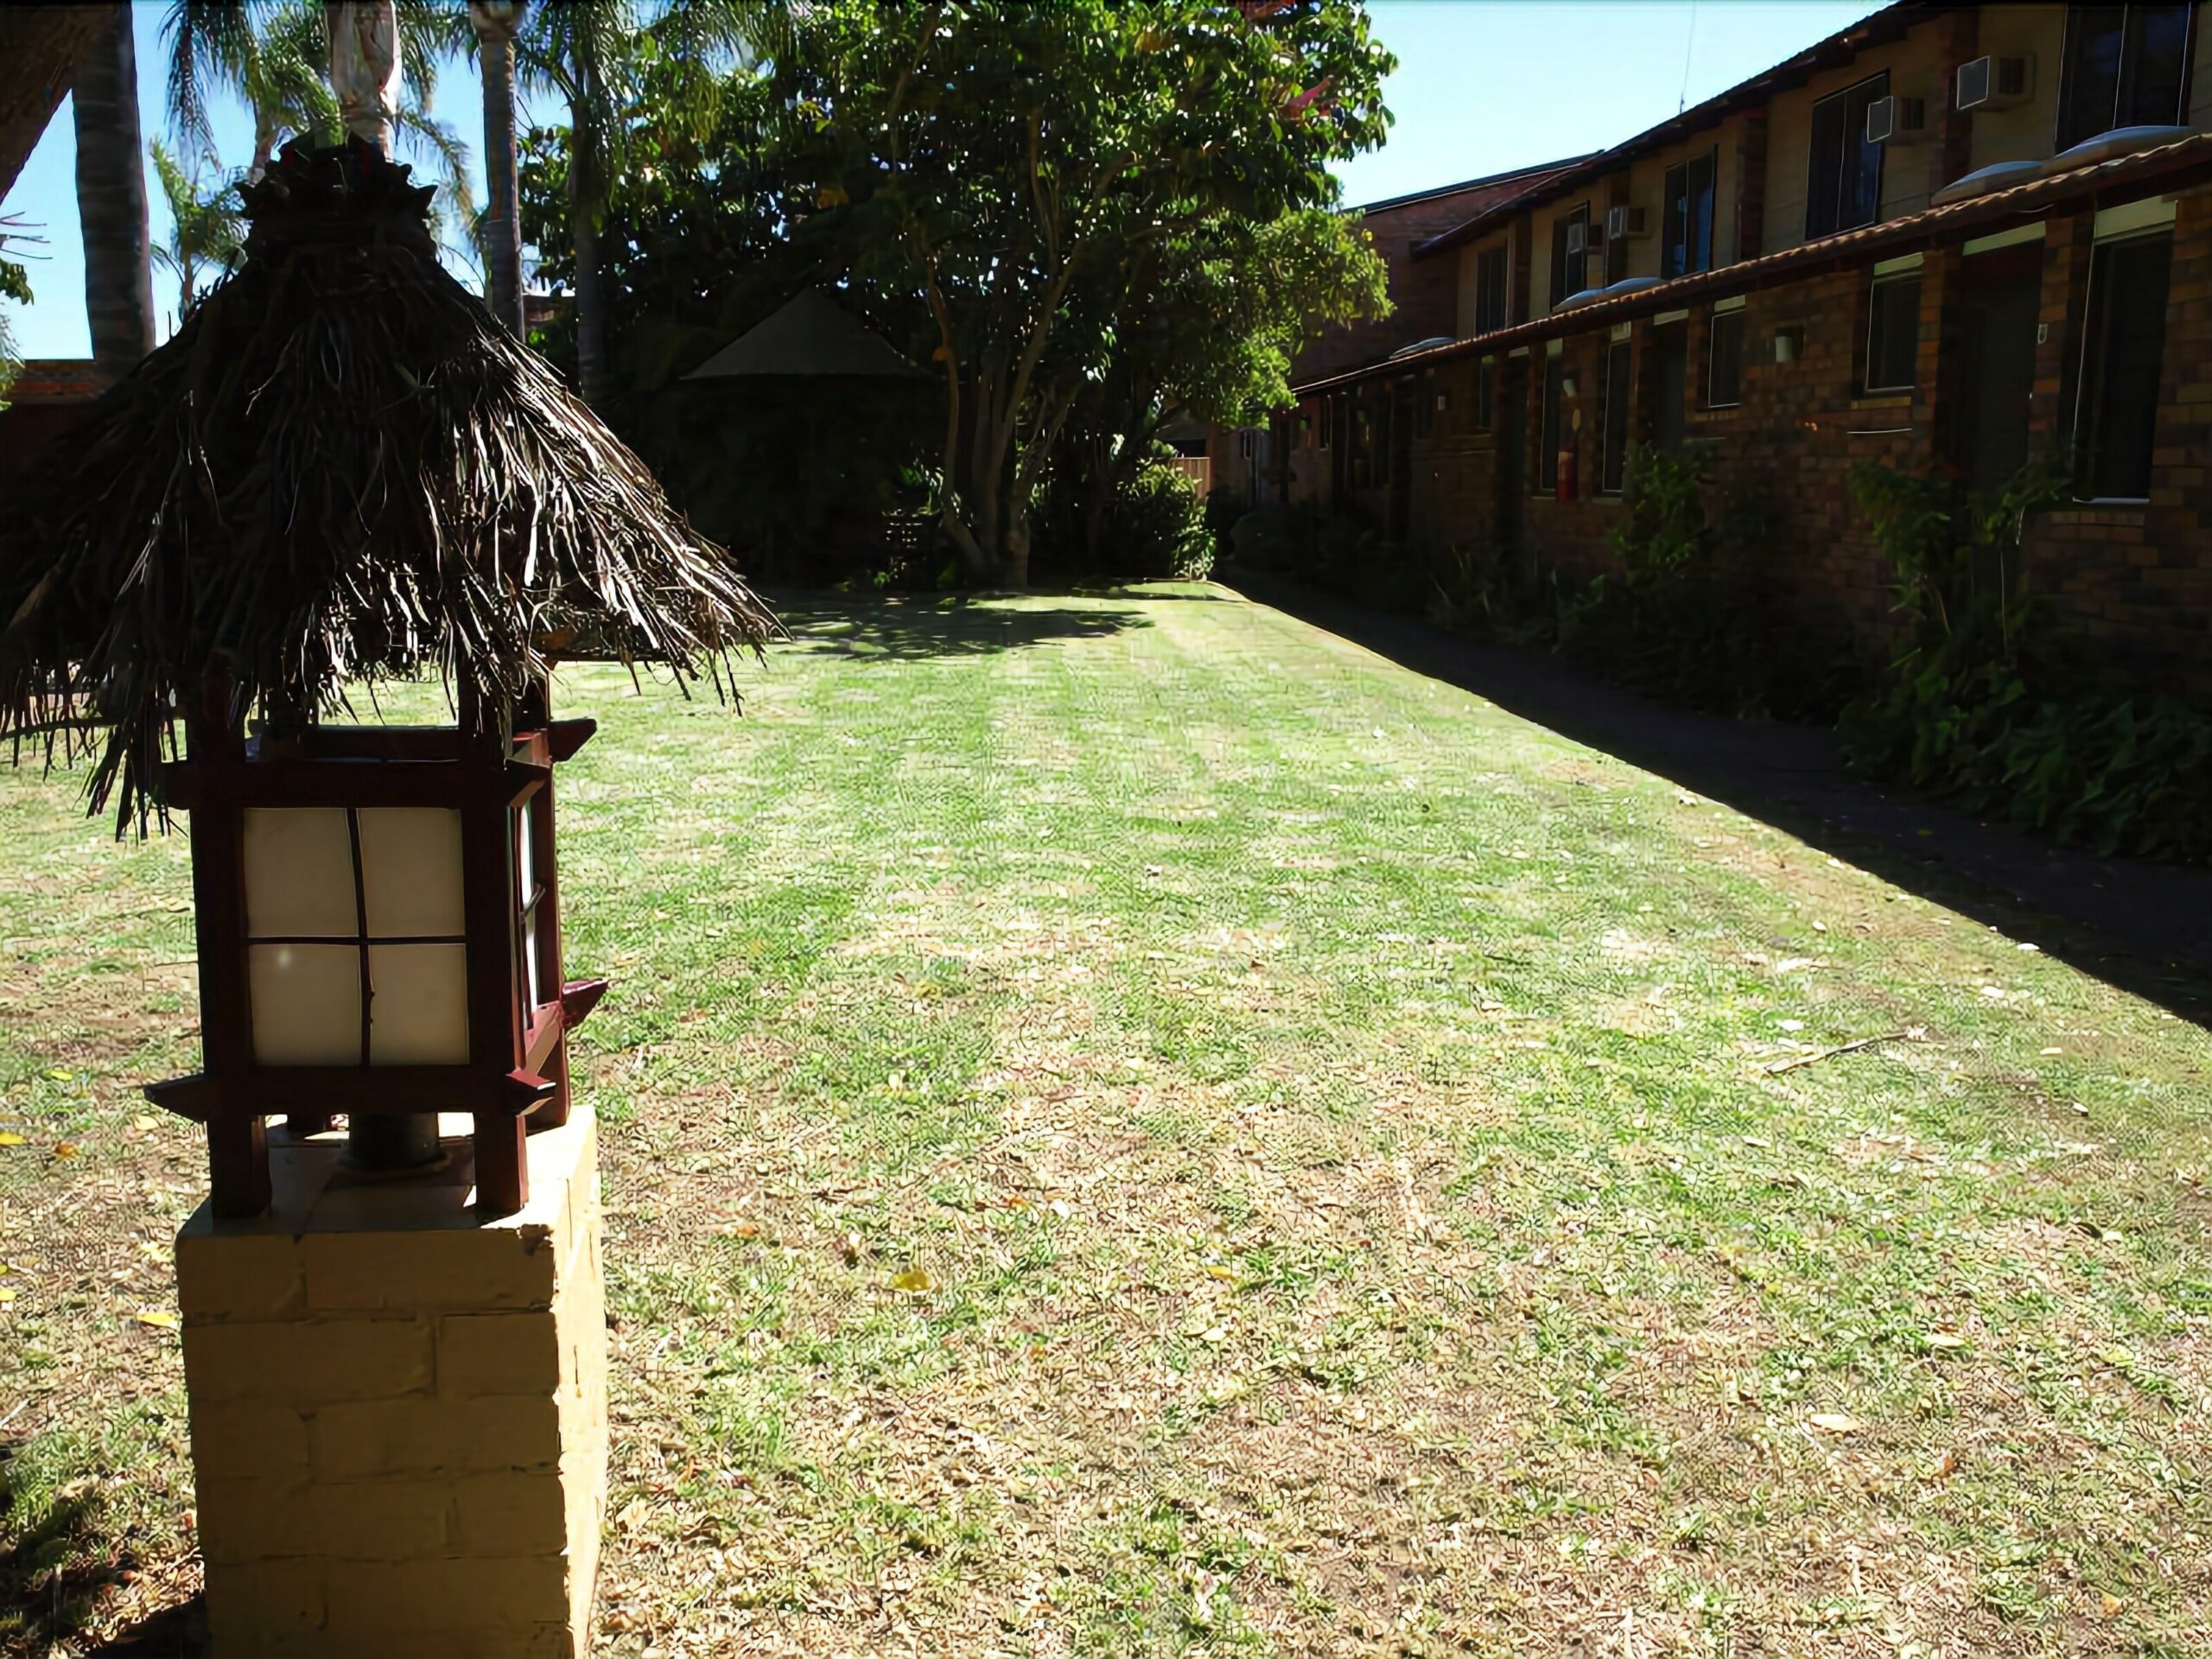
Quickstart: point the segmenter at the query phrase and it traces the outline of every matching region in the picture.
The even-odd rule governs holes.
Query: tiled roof
[[[2034,223],[2060,204],[2085,195],[2116,203],[2138,199],[2154,191],[2212,181],[2212,132],[2003,189],[1839,233],[1718,269],[1656,283],[1618,296],[1592,301],[1570,309],[1293,388],[1300,395],[1325,391],[1384,372],[1395,374],[1472,354],[1489,354],[1541,340],[1585,332],[1643,315],[1763,288],[1817,270],[1852,265],[1875,257],[1924,248],[1952,235]]]
[[[114,371],[100,369],[92,359],[26,359],[6,396],[9,402],[51,404],[87,402],[96,397],[118,377]]]
[[[1465,193],[1526,181],[1528,188],[1536,188],[1552,175],[1592,160],[1594,152],[1545,162],[1536,163],[1354,206],[1350,211],[1367,216],[1420,205]]]

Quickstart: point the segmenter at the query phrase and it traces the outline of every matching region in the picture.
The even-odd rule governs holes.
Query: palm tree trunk
[[[514,29],[520,18],[520,6],[485,4],[481,0],[470,7],[480,44],[479,58],[484,107],[484,156],[488,195],[483,243],[490,310],[518,338],[527,338],[521,273],[514,105]]]
[[[109,16],[79,59],[73,85],[77,193],[84,252],[86,308],[94,362],[121,371],[136,364],[155,347],[155,317],[151,286],[149,226],[138,107],[132,10],[127,0],[117,0],[105,8]]]
[[[605,395],[607,382],[605,345],[605,283],[601,264],[596,161],[584,111],[577,111],[572,114],[572,145],[569,161],[570,213],[575,272],[577,365],[580,392],[586,402],[596,407]]]

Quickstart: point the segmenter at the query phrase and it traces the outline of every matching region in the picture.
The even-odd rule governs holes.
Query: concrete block
[[[447,1316],[439,1321],[437,1338],[437,1391],[442,1397],[551,1394],[562,1385],[563,1333],[552,1311]]]
[[[451,1484],[455,1520],[452,1541],[453,1553],[463,1556],[515,1556],[562,1554],[569,1548],[570,1475],[558,1474],[499,1474],[470,1478]]]
[[[298,1411],[272,1405],[216,1403],[195,1397],[191,1401],[190,1434],[194,1467],[203,1480],[251,1478],[276,1480],[304,1479],[309,1468],[307,1428]]]
[[[470,1472],[550,1471],[557,1468],[562,1447],[562,1414],[550,1395],[362,1402],[318,1410],[307,1424],[310,1464],[316,1479],[355,1480],[387,1476],[431,1475],[456,1476]]]
[[[186,1226],[176,1243],[176,1275],[180,1305],[185,1325],[237,1321],[277,1321],[300,1317],[307,1311],[305,1288],[296,1240],[288,1234],[251,1234],[219,1237],[210,1226]]]
[[[403,1634],[415,1630],[523,1632],[548,1622],[548,1608],[564,1614],[569,1606],[569,1561],[560,1555],[512,1555],[388,1563],[364,1563],[329,1576],[326,1587],[330,1627],[355,1635],[380,1630],[391,1633],[395,1656],[410,1645]]]
[[[186,1327],[182,1335],[188,1387],[195,1402],[259,1402],[299,1408],[330,1402],[384,1399],[429,1390],[434,1378],[432,1325],[424,1319],[355,1319],[242,1324],[218,1323]]]
[[[544,1309],[551,1306],[562,1246],[556,1228],[487,1228],[478,1236],[442,1231],[391,1234],[314,1233],[300,1241],[310,1309],[346,1312],[423,1311],[451,1308]]]

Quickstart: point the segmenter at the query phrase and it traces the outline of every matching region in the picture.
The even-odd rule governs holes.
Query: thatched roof
[[[439,264],[423,213],[429,194],[370,149],[294,147],[246,196],[251,227],[242,267],[25,473],[0,512],[0,737],[67,731],[87,717],[105,729],[91,789],[95,808],[118,796],[118,823],[145,820],[175,710],[199,707],[212,677],[230,684],[238,714],[257,711],[279,731],[312,722],[352,681],[437,671],[502,707],[546,669],[548,641],[580,634],[612,654],[711,675],[720,689],[727,652],[758,642],[774,624],[719,549],[673,512],[648,468]]]
[[[688,380],[753,377],[819,378],[823,377],[917,378],[923,373],[880,337],[818,289],[803,289],[783,306],[683,378]]]

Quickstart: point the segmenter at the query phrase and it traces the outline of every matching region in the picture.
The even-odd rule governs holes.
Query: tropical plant
[[[214,90],[228,90],[247,105],[254,123],[253,152],[243,175],[257,181],[285,142],[296,137],[334,143],[340,130],[337,99],[329,83],[327,18],[321,0],[171,0],[161,29],[168,59],[167,96],[170,122],[178,137],[194,154],[216,154],[207,102]],[[476,214],[468,174],[468,149],[454,128],[432,114],[440,61],[467,47],[472,35],[465,12],[437,0],[400,0],[395,4],[402,83],[393,125],[400,151],[430,164],[438,192],[435,203],[441,240],[449,252],[474,254],[467,238]]]
[[[919,289],[944,390],[941,524],[977,577],[1019,583],[1027,579],[1030,501],[1085,389],[1108,370],[1130,296],[1205,258],[1175,252],[1236,218],[1261,226],[1338,200],[1328,166],[1382,140],[1381,80],[1392,65],[1358,5],[1234,6],[1207,0],[1074,0],[1047,9],[1020,0],[956,0],[888,8],[864,0],[817,0],[793,16],[792,36],[770,71],[779,105],[791,115],[785,137],[796,234],[835,247],[861,276]]]
[[[200,165],[188,171],[157,138],[151,146],[153,162],[172,222],[168,240],[153,249],[153,264],[175,279],[178,284],[178,322],[191,314],[200,300],[202,276],[229,270],[243,249],[244,222],[236,189],[238,177],[224,176],[211,186],[203,186]]]
[[[92,358],[102,365],[122,371],[137,363],[156,344],[150,279],[149,222],[143,168],[131,7],[119,0],[110,0],[105,26],[79,58],[72,86],[78,207],[84,255],[86,302]]]
[[[779,37],[780,9],[765,0],[670,0],[649,9],[628,0],[569,0],[531,7],[515,41],[516,69],[524,87],[559,96],[569,112],[565,149],[578,385],[588,402],[601,402],[608,388],[606,343],[607,295],[601,238],[613,181],[626,169],[648,73],[657,67],[655,110],[697,133],[710,130],[729,84],[728,73],[761,43]]]
[[[27,270],[20,261],[7,257],[9,250],[27,242],[42,239],[24,233],[21,219],[12,215],[0,219],[0,298],[28,306],[35,300]],[[7,395],[21,372],[21,356],[5,309],[0,308],[0,410],[7,407]]]

